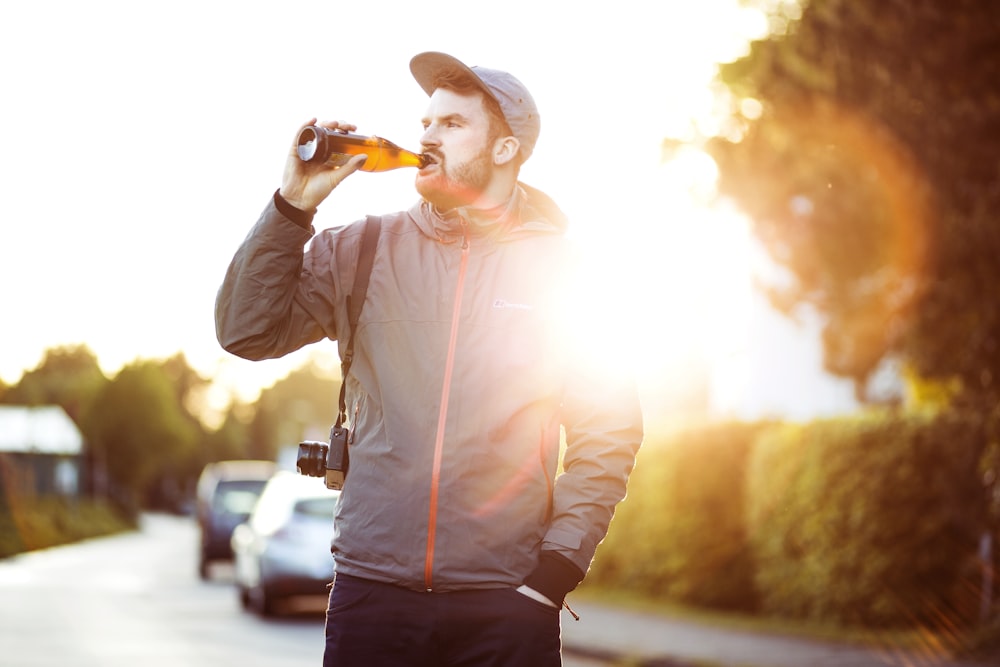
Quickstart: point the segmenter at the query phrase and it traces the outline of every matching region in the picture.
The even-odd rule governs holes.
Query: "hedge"
[[[587,583],[637,592],[651,597],[666,598],[688,604],[720,609],[747,610],[754,608],[753,567],[745,531],[743,506],[746,463],[756,436],[766,424],[722,423],[687,429],[645,442],[630,480],[626,499],[619,505],[605,541],[600,545]]]
[[[135,529],[137,522],[125,516],[108,503],[95,500],[70,500],[54,498],[23,500],[13,503],[0,497],[0,558],[9,557],[27,551],[36,550]]]
[[[997,535],[999,492],[993,501],[986,485],[998,454],[996,418],[985,413],[932,414],[873,411],[850,417],[799,424],[733,422],[700,426],[646,438],[627,490],[587,577],[587,586],[628,591],[653,599],[715,609],[749,611],[773,617],[873,628],[974,622],[978,620],[983,567],[977,558],[978,541],[987,530]]]
[[[978,464],[985,445],[979,425],[950,415],[919,415],[871,414],[852,418],[783,426],[763,433],[750,461],[747,489],[747,530],[756,567],[754,579],[764,614],[872,627],[925,623],[943,615],[953,618],[957,591],[986,524],[986,506]]]

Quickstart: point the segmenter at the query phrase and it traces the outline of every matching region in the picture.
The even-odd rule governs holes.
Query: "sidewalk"
[[[887,647],[880,649],[733,630],[723,630],[691,622],[647,614],[592,602],[574,602],[573,607],[581,619],[576,621],[564,611],[562,624],[564,655],[568,658],[592,659],[594,664],[626,664],[636,667],[694,667],[706,661],[710,664],[731,667],[990,667],[982,663],[954,661],[941,653],[908,651]]]

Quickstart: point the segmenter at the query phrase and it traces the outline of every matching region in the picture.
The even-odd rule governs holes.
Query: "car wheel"
[[[199,557],[198,568],[198,572],[200,579],[206,581],[210,579],[209,562],[204,552],[201,552]]]
[[[249,593],[247,589],[242,586],[238,586],[238,593],[239,599],[242,609],[249,610],[251,606],[251,602]]]
[[[269,617],[274,616],[276,612],[277,600],[275,596],[269,592],[264,586],[257,585],[248,596],[254,610],[262,617]]]

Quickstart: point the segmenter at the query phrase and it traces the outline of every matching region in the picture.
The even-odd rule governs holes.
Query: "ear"
[[[517,155],[519,150],[519,142],[514,136],[507,136],[496,140],[493,152],[493,160],[495,165],[500,166],[512,162]]]

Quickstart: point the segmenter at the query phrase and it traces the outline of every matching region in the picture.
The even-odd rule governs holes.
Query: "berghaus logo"
[[[513,303],[500,298],[496,298],[493,303],[493,308],[498,309],[532,310],[533,306],[529,304]]]

